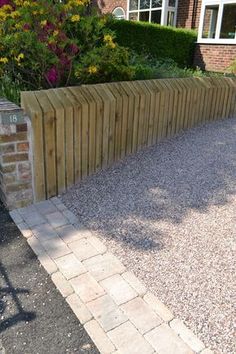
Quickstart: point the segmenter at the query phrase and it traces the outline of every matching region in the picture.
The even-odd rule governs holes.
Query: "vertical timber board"
[[[134,107],[135,97],[134,93],[130,88],[130,86],[126,83],[128,82],[122,82],[121,84],[128,97],[128,106],[127,125],[126,142],[126,146],[125,153],[126,155],[130,154],[132,151],[132,145],[133,131],[134,111]]]
[[[149,111],[147,123],[147,146],[151,146],[152,145],[153,137],[154,124],[155,110],[155,89],[152,82],[148,80],[144,81],[144,83],[146,87],[148,93],[149,91],[150,98]]]
[[[70,92],[74,97],[78,103],[78,104],[81,108],[81,138],[80,136],[81,142],[80,141],[81,150],[81,180],[89,174],[88,170],[89,160],[89,108],[87,100],[84,97],[81,92],[81,88],[79,87],[72,87],[68,89]]]
[[[115,153],[114,158],[115,156],[115,161],[119,160],[121,156],[121,139],[122,119],[122,110],[123,112],[122,105],[123,107],[122,100],[122,96],[117,88],[116,84],[115,83],[114,83],[107,84],[107,85],[112,94],[116,99],[115,119]]]
[[[65,115],[65,127],[64,125],[65,133],[65,150],[66,182],[66,186],[67,188],[73,184],[74,182],[74,160],[73,156],[74,152],[74,146],[73,131],[74,127],[73,126],[73,116],[74,114],[72,105],[66,94],[66,89],[60,88],[56,90],[55,91],[55,92],[64,107]]]
[[[115,152],[115,126],[116,114],[115,116],[116,110],[116,100],[109,89],[104,84],[104,90],[106,93],[107,99],[110,106],[110,116],[109,123],[110,121],[109,128],[109,147],[108,162],[110,166],[114,160]]]
[[[46,91],[47,96],[50,102],[54,109],[55,113],[56,138],[56,149],[55,153],[56,157],[57,182],[57,193],[61,193],[66,190],[65,161],[65,137],[64,120],[65,122],[64,108],[61,102],[56,95],[53,89],[51,89]]]
[[[46,195],[47,199],[57,194],[57,182],[56,159],[56,140],[55,131],[56,133],[55,124],[55,114],[54,109],[51,104],[47,96],[46,91],[36,91],[35,94],[38,101],[42,109],[43,113],[44,138],[45,148],[45,159],[46,191]]]
[[[129,98],[121,83],[116,83],[115,86],[119,92],[122,98],[122,113],[121,130],[120,149],[120,157],[123,158],[125,157],[126,151],[126,141],[127,137],[128,121],[128,102]]]
[[[33,169],[33,178],[35,201],[40,201],[46,199],[46,182],[45,178],[44,143],[43,120],[43,115],[42,110],[33,92],[21,92],[21,105],[29,117],[31,121],[32,131],[32,147]]]
[[[158,140],[158,128],[160,116],[160,91],[156,85],[155,82],[155,80],[150,80],[150,82],[151,82],[154,95],[154,108],[153,125],[152,140],[152,144],[155,144]]]
[[[134,93],[134,116],[133,123],[132,142],[132,153],[134,153],[138,151],[138,139],[139,121],[140,103],[140,95],[138,90],[137,89],[136,85],[133,84],[133,82],[128,82],[128,84],[130,88]]]
[[[93,98],[90,92],[90,87],[88,86],[82,86],[81,89],[81,93],[87,101],[89,109],[89,123],[88,128],[89,126],[88,135],[89,148],[88,151],[88,174],[90,175],[95,172],[96,168],[96,116],[96,103]]]
[[[95,88],[95,85],[90,85],[89,88],[90,93],[96,105],[96,114],[95,135],[95,171],[99,171],[102,167],[102,149],[103,129],[103,114],[104,110],[103,103],[101,98],[98,94]]]
[[[96,90],[102,101],[103,107],[102,128],[102,153],[101,157],[102,163],[102,168],[106,168],[108,166],[109,160],[109,138],[110,118],[110,105],[108,97],[105,90],[104,85],[99,85],[99,91],[98,89]]]

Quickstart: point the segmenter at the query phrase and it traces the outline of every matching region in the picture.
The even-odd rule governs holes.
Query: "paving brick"
[[[194,354],[194,353],[174,331],[166,324],[162,324],[146,334],[144,336],[152,346],[157,352],[159,354],[168,354],[172,353],[177,354]]]
[[[35,236],[32,236],[28,238],[27,241],[30,246],[36,255],[41,255],[45,253],[45,251],[40,242]]]
[[[191,349],[196,352],[199,352],[205,348],[205,346],[202,341],[200,341],[197,337],[192,331],[188,329],[182,321],[178,319],[173,319],[170,323],[170,327],[182,338],[184,342],[188,344]]]
[[[43,224],[32,227],[32,231],[35,236],[40,240],[40,242],[48,241],[55,237],[57,237],[57,234],[55,230],[50,224],[46,223],[44,224]]]
[[[167,322],[171,321],[174,317],[174,316],[170,310],[155,296],[152,293],[148,292],[144,297],[145,302],[151,307],[153,311],[157,313],[163,320]]]
[[[14,211],[10,211],[10,215],[13,220],[16,224],[22,223],[23,221],[22,217],[18,211],[16,210],[12,210]]]
[[[62,272],[66,279],[70,279],[74,277],[78,276],[86,272],[86,270],[82,263],[76,258],[74,254],[73,255],[72,253],[56,259],[55,262],[57,265],[60,271]]]
[[[107,248],[104,243],[100,241],[97,237],[93,236],[92,236],[88,238],[89,242],[93,245],[92,246],[96,248],[98,252],[102,254],[106,252],[107,250]]]
[[[128,320],[127,316],[122,312],[122,311],[115,303],[109,295],[105,295],[101,297],[100,297],[93,301],[88,303],[87,305],[90,311],[95,318],[106,332],[118,326]]]
[[[31,237],[33,235],[32,231],[26,223],[22,222],[23,223],[17,224],[17,226],[24,237],[27,238]]]
[[[123,273],[122,276],[136,292],[141,296],[143,296],[146,292],[147,291],[145,286],[144,285],[134,274],[134,273],[128,271],[128,272]]]
[[[78,259],[82,261],[84,260],[92,257],[99,254],[99,251],[90,243],[88,239],[83,238],[79,240],[68,244],[69,247],[78,258]]]
[[[202,351],[201,350],[201,354],[215,354],[213,351],[207,348]]]
[[[54,259],[61,257],[72,252],[70,250],[67,246],[57,235],[55,238],[54,236],[51,240],[43,242],[42,243],[42,244],[49,256]]]
[[[46,221],[37,211],[35,212],[30,212],[26,215],[23,216],[23,217],[25,221],[30,227],[34,227],[35,226],[40,225],[46,222]]]
[[[57,228],[57,232],[60,237],[61,237],[64,242],[68,244],[72,242],[79,241],[77,240],[81,239],[81,235],[79,231],[72,225],[66,225],[59,228]]]
[[[44,215],[49,214],[55,212],[57,212],[57,208],[56,207],[50,200],[45,200],[47,201],[44,201],[34,204],[36,208],[40,213]]]
[[[70,280],[70,283],[74,289],[74,290],[79,296],[81,300],[85,303],[86,303],[93,300],[97,298],[105,293],[104,289],[100,286],[97,282],[88,272]]]
[[[60,199],[57,197],[53,197],[49,199],[51,200],[50,201],[55,205],[60,204],[58,203],[62,203]]]
[[[66,209],[62,211],[63,215],[69,220],[71,224],[76,224],[78,221],[78,219],[70,210]],[[58,205],[57,206],[58,208]]]
[[[67,297],[66,300],[77,317],[81,323],[82,324],[84,324],[92,319],[93,317],[89,310],[88,309],[82,302],[79,298],[77,294],[73,293],[73,294]]]
[[[130,322],[129,321],[107,333],[109,337],[111,340],[122,354],[150,354],[155,353],[153,349],[150,345],[144,338]]]
[[[69,223],[68,219],[60,212],[58,211],[46,215],[46,217],[48,221],[51,225],[52,227],[56,228],[60,227]]]
[[[129,319],[142,334],[146,333],[149,331],[162,323],[162,321],[150,308],[144,301],[142,298],[138,297],[121,306],[122,309],[126,314]]]
[[[55,204],[58,210],[61,211],[67,210],[67,208],[59,199],[59,202]]]
[[[137,292],[131,287],[130,286],[120,275],[116,274],[116,275],[109,277],[99,283],[113,299],[118,305],[125,303],[138,296]]]
[[[52,274],[52,280],[57,288],[59,290],[63,297],[67,297],[73,293],[73,290],[70,284],[64,277],[61,273],[62,272],[57,272]]]
[[[83,262],[88,271],[93,275],[96,280],[100,281],[111,276],[115,274],[120,274],[124,272],[125,268],[120,261],[116,257],[109,253],[104,253],[106,254],[96,256],[96,257],[91,258]]]
[[[33,204],[27,207],[17,209],[17,210],[24,219],[24,216],[26,216],[30,213],[37,212],[37,209],[36,208]]]
[[[112,353],[115,349],[114,345],[112,343],[106,334],[96,320],[91,320],[90,322],[86,323],[84,327],[91,338],[97,347],[101,354],[108,354]]]
[[[53,260],[45,253],[40,255],[39,254],[38,258],[40,262],[45,269],[49,274],[53,274],[53,273],[57,272],[58,269],[57,266]]]

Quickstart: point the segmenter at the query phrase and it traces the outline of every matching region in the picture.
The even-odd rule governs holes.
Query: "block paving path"
[[[10,215],[46,270],[51,276],[54,283],[90,336],[102,354],[190,354],[194,353],[209,354],[214,353],[205,347],[203,343],[187,328],[181,320],[175,318],[168,308],[146,289],[134,274],[126,269],[117,257],[107,251],[106,246],[79,222],[78,218],[66,208],[59,198],[55,197],[50,200],[38,203],[28,207],[11,211]]]

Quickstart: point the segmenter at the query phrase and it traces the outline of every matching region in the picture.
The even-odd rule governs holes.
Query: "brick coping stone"
[[[82,225],[76,216],[64,206],[58,197],[23,208],[11,211],[10,215],[46,270],[50,275],[54,283],[94,342],[101,354],[190,354],[194,353],[213,354],[182,321],[174,317],[170,310],[155,296],[149,292],[134,274],[126,269],[119,259],[109,252],[106,247],[92,232]]]

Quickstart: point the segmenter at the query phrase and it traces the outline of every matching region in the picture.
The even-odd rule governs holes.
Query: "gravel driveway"
[[[233,324],[235,319],[235,311],[233,298],[236,293],[235,278],[236,193],[236,118],[231,120],[216,122],[193,129],[130,157],[108,169],[88,178],[83,182],[75,186],[62,196],[63,202],[75,212],[85,224],[97,233],[106,243],[109,249],[116,254],[129,269],[134,271],[139,278],[144,281],[149,289],[156,295],[208,345],[218,353],[236,353]]]

